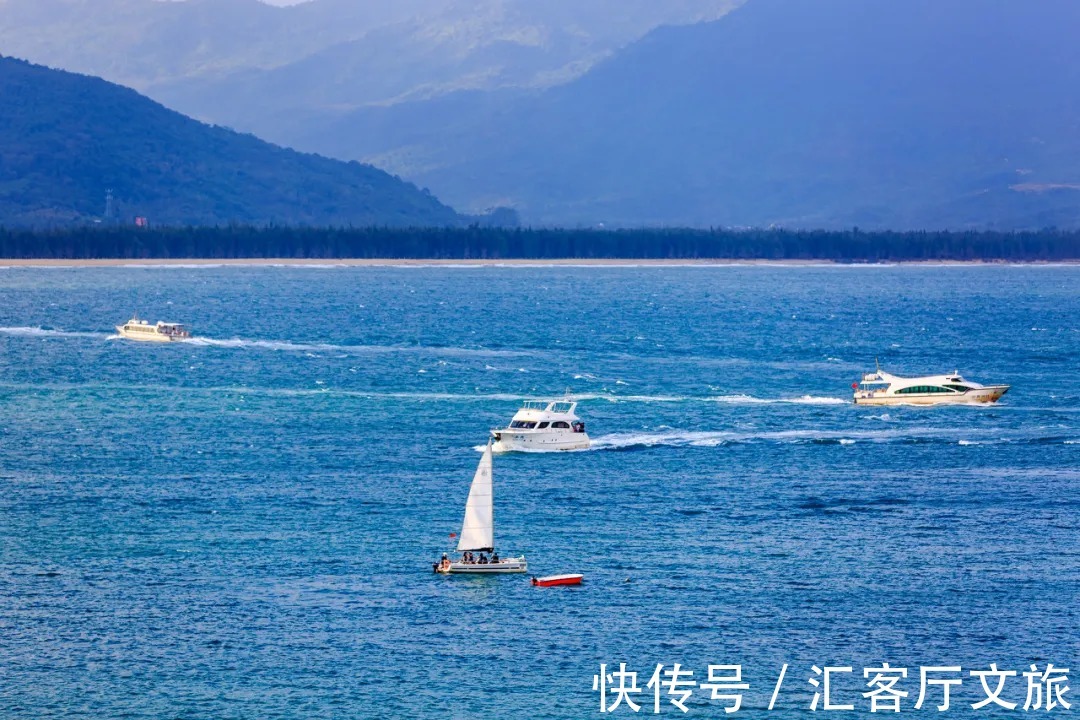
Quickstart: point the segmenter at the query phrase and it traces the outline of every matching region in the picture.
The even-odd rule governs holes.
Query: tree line
[[[628,229],[624,230],[495,228],[476,226],[461,228],[321,228],[240,226],[139,228],[110,226],[73,229],[31,230],[0,228],[0,257],[11,259],[248,259],[271,258],[324,260],[337,259],[645,259],[818,260],[851,262],[920,261],[1063,261],[1080,259],[1080,231],[1045,230],[1016,232],[962,231],[863,232],[857,229],[837,231],[690,229]]]

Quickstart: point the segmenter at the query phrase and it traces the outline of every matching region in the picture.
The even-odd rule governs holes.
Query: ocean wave
[[[840,398],[805,396],[793,398],[760,398],[748,395],[705,396],[645,394],[623,395],[612,393],[573,393],[572,398],[578,401],[600,400],[613,403],[688,403],[692,402],[759,405],[776,404],[817,405],[845,405],[849,402]]]
[[[500,357],[516,357],[529,356],[534,353],[520,351],[477,348],[389,345],[343,345],[319,342],[299,342],[283,340],[261,340],[237,338],[227,339],[220,339],[204,337],[195,337],[186,341],[184,345],[223,348],[306,353],[329,352],[355,354],[379,354],[410,353],[457,356]]]
[[[846,405],[850,402],[842,398],[826,397],[821,397],[806,395],[794,398],[760,398],[743,394],[716,396],[705,398],[705,401],[732,404],[789,404],[812,405]]]
[[[56,337],[89,338],[106,339],[111,336],[107,333],[101,333],[77,331],[71,331],[48,329],[37,327],[0,327],[0,334],[25,337]]]
[[[949,432],[937,427],[863,431],[839,430],[834,431],[800,430],[753,432],[713,431],[677,431],[630,433],[616,433],[593,438],[591,450],[621,450],[657,447],[717,447],[727,445],[749,443],[805,444],[850,446],[859,443],[937,443],[967,445],[1001,444],[1017,442],[1045,444],[1049,439],[1041,436],[1002,437],[999,432],[992,437],[974,440],[970,438],[970,430],[962,431],[965,437],[958,437],[960,431]],[[1071,442],[1054,438],[1054,442]]]

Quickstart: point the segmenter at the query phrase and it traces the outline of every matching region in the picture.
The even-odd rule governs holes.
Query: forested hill
[[[0,56],[0,226],[51,226],[92,222],[132,223],[137,216],[156,224],[211,225],[228,223],[310,225],[450,226],[463,224],[466,220],[425,191],[368,165],[342,162],[289,150],[219,127],[208,126],[167,109],[129,89],[94,78],[45,68]],[[106,197],[110,189],[113,197],[108,218]]]
[[[929,261],[982,261],[1055,262],[1080,260],[1080,233],[1049,230],[1034,232],[930,232],[790,231],[777,229],[742,231],[672,229],[646,229],[611,231],[556,229],[534,230],[499,228],[259,228],[232,226],[217,228],[140,228],[106,227],[35,232],[0,228],[0,258],[93,260],[98,259],[156,260],[161,259],[438,259],[451,260],[500,259],[783,260],[858,262]]]

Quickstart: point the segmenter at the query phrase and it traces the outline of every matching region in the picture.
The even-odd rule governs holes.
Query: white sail
[[[492,460],[491,442],[489,441],[480,461],[473,479],[466,505],[462,529],[458,545],[458,551],[488,550],[494,547],[493,515]]]

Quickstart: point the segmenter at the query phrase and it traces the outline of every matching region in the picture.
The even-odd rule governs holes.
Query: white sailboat
[[[440,562],[432,564],[435,572],[446,574],[490,574],[523,573],[527,570],[526,557],[500,558],[495,550],[494,531],[492,462],[492,444],[490,439],[480,460],[470,488],[457,549],[463,556],[453,561],[444,553]]]

